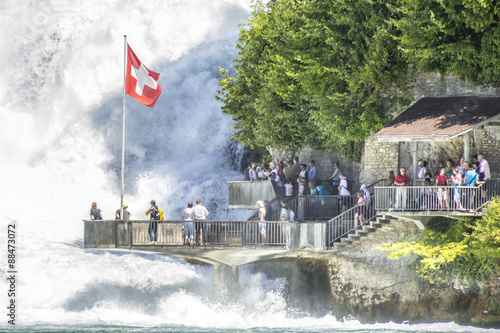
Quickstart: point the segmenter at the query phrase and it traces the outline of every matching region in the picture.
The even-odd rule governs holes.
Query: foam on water
[[[220,111],[220,105],[215,99],[219,67],[230,68],[239,25],[250,12],[248,0],[180,0],[122,1],[5,0],[0,3],[0,24],[2,35],[0,42],[0,97],[2,130],[0,136],[1,211],[0,249],[5,249],[7,223],[17,223],[17,324],[40,328],[73,325],[118,325],[148,327],[167,325],[212,328],[242,329],[264,327],[312,331],[316,330],[447,331],[461,332],[463,328],[452,323],[414,326],[395,324],[361,325],[355,320],[340,322],[331,314],[315,318],[288,307],[282,291],[287,280],[270,278],[245,266],[240,271],[241,299],[236,305],[210,303],[212,271],[210,267],[192,265],[180,260],[153,254],[83,250],[82,220],[88,218],[91,201],[96,201],[107,219],[112,218],[120,202],[120,174],[123,56],[123,34],[128,34],[128,42],[142,61],[151,69],[161,73],[159,82],[164,91],[154,109],[146,108],[127,97],[126,203],[135,218],[142,218],[150,200],[155,198],[168,219],[177,219],[188,201],[201,197],[214,219],[243,219],[250,214],[227,210],[227,180],[242,178],[234,168],[241,157],[241,149],[231,141],[233,120]],[[0,303],[6,305],[6,279],[2,278],[0,284]],[[2,250],[0,272],[6,276],[6,251]],[[6,320],[1,320],[0,327],[6,327]]]

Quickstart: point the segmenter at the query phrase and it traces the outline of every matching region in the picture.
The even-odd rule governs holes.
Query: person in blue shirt
[[[476,181],[478,177],[477,173],[473,170],[469,162],[465,162],[466,171],[465,176],[465,185],[468,186],[476,186]]]
[[[310,166],[308,174],[308,180],[311,181],[315,181],[317,178],[317,170],[315,165],[315,161],[313,160],[311,160],[309,164]]]
[[[146,215],[150,215],[150,219],[151,221],[149,224],[148,231],[150,238],[150,243],[148,243],[154,245],[157,243],[158,235],[158,222],[155,222],[156,218],[159,213],[156,204],[155,200],[150,201],[150,209],[146,211]]]
[[[476,187],[476,182],[478,179],[478,175],[471,166],[470,162],[465,162],[465,166],[466,170],[465,175],[465,179],[464,186]],[[465,193],[464,198],[466,202],[464,206],[471,210],[474,208],[475,189],[467,189]]]

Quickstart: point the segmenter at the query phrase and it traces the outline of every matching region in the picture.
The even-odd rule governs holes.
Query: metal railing
[[[357,195],[354,193],[348,196],[335,195],[323,196],[306,196],[296,197],[287,203],[288,207],[295,212],[296,220],[329,220],[341,214],[345,211],[354,207],[357,203]],[[366,187],[372,191],[374,186],[380,183],[386,183],[387,179],[381,179]]]
[[[287,236],[288,222],[266,221],[265,230],[265,241],[260,232],[260,221],[193,221],[193,223],[200,223],[200,227],[205,229],[207,233],[207,238],[205,243],[210,245],[233,246],[253,246],[261,244],[265,244],[279,246],[285,246],[288,238]],[[157,240],[156,245],[171,246],[180,246],[184,244],[183,230],[185,221],[145,221],[135,220],[133,221],[116,221],[117,225],[116,241],[117,247],[129,247],[143,245],[148,245],[151,241],[149,233],[149,223],[157,223]]]
[[[353,195],[348,196],[334,195],[329,195],[327,196],[300,196],[293,199],[287,203],[288,207],[295,212],[295,219],[300,221],[303,220],[328,220],[335,216],[339,215],[344,210],[354,205],[357,199],[357,197]]]
[[[357,204],[344,212],[328,221],[326,233],[326,239],[327,247],[333,246],[334,242],[338,242],[342,238],[357,228],[364,228],[363,225],[376,218],[376,212],[374,203],[375,195],[373,195],[363,202],[364,203]]]
[[[394,186],[379,186],[375,187],[375,209],[382,211],[444,211],[453,212],[464,211],[475,212],[481,208],[484,204],[499,194],[500,184],[500,179],[489,179],[478,186],[406,186],[402,187]]]

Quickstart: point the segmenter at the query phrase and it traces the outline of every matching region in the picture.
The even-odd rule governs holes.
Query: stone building
[[[404,166],[408,171],[410,178],[415,179],[416,167],[416,161],[421,158],[428,161],[428,167],[434,177],[438,169],[438,162],[450,159],[457,162],[463,155],[466,161],[471,161],[473,155],[482,154],[489,163],[492,177],[499,177],[500,151],[500,97],[458,96],[460,97],[428,97],[422,98],[405,111],[395,118],[384,128],[366,140],[362,163],[360,180],[370,183],[378,179],[387,177],[389,171],[398,172],[399,168]]]

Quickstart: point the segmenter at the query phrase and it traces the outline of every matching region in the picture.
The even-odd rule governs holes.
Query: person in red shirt
[[[407,193],[407,189],[404,188],[404,186],[408,186],[410,182],[410,180],[407,174],[406,175],[406,170],[404,167],[400,168],[400,172],[396,177],[394,183],[398,188],[397,187],[396,193],[396,197],[395,208],[404,210],[406,209]]]
[[[438,208],[441,209],[445,209],[449,206],[449,202],[448,189],[445,187],[439,187],[437,190],[438,204]],[[445,173],[445,168],[441,168],[439,173],[436,177],[435,186],[449,186],[448,176]],[[443,204],[444,201],[444,206]]]

